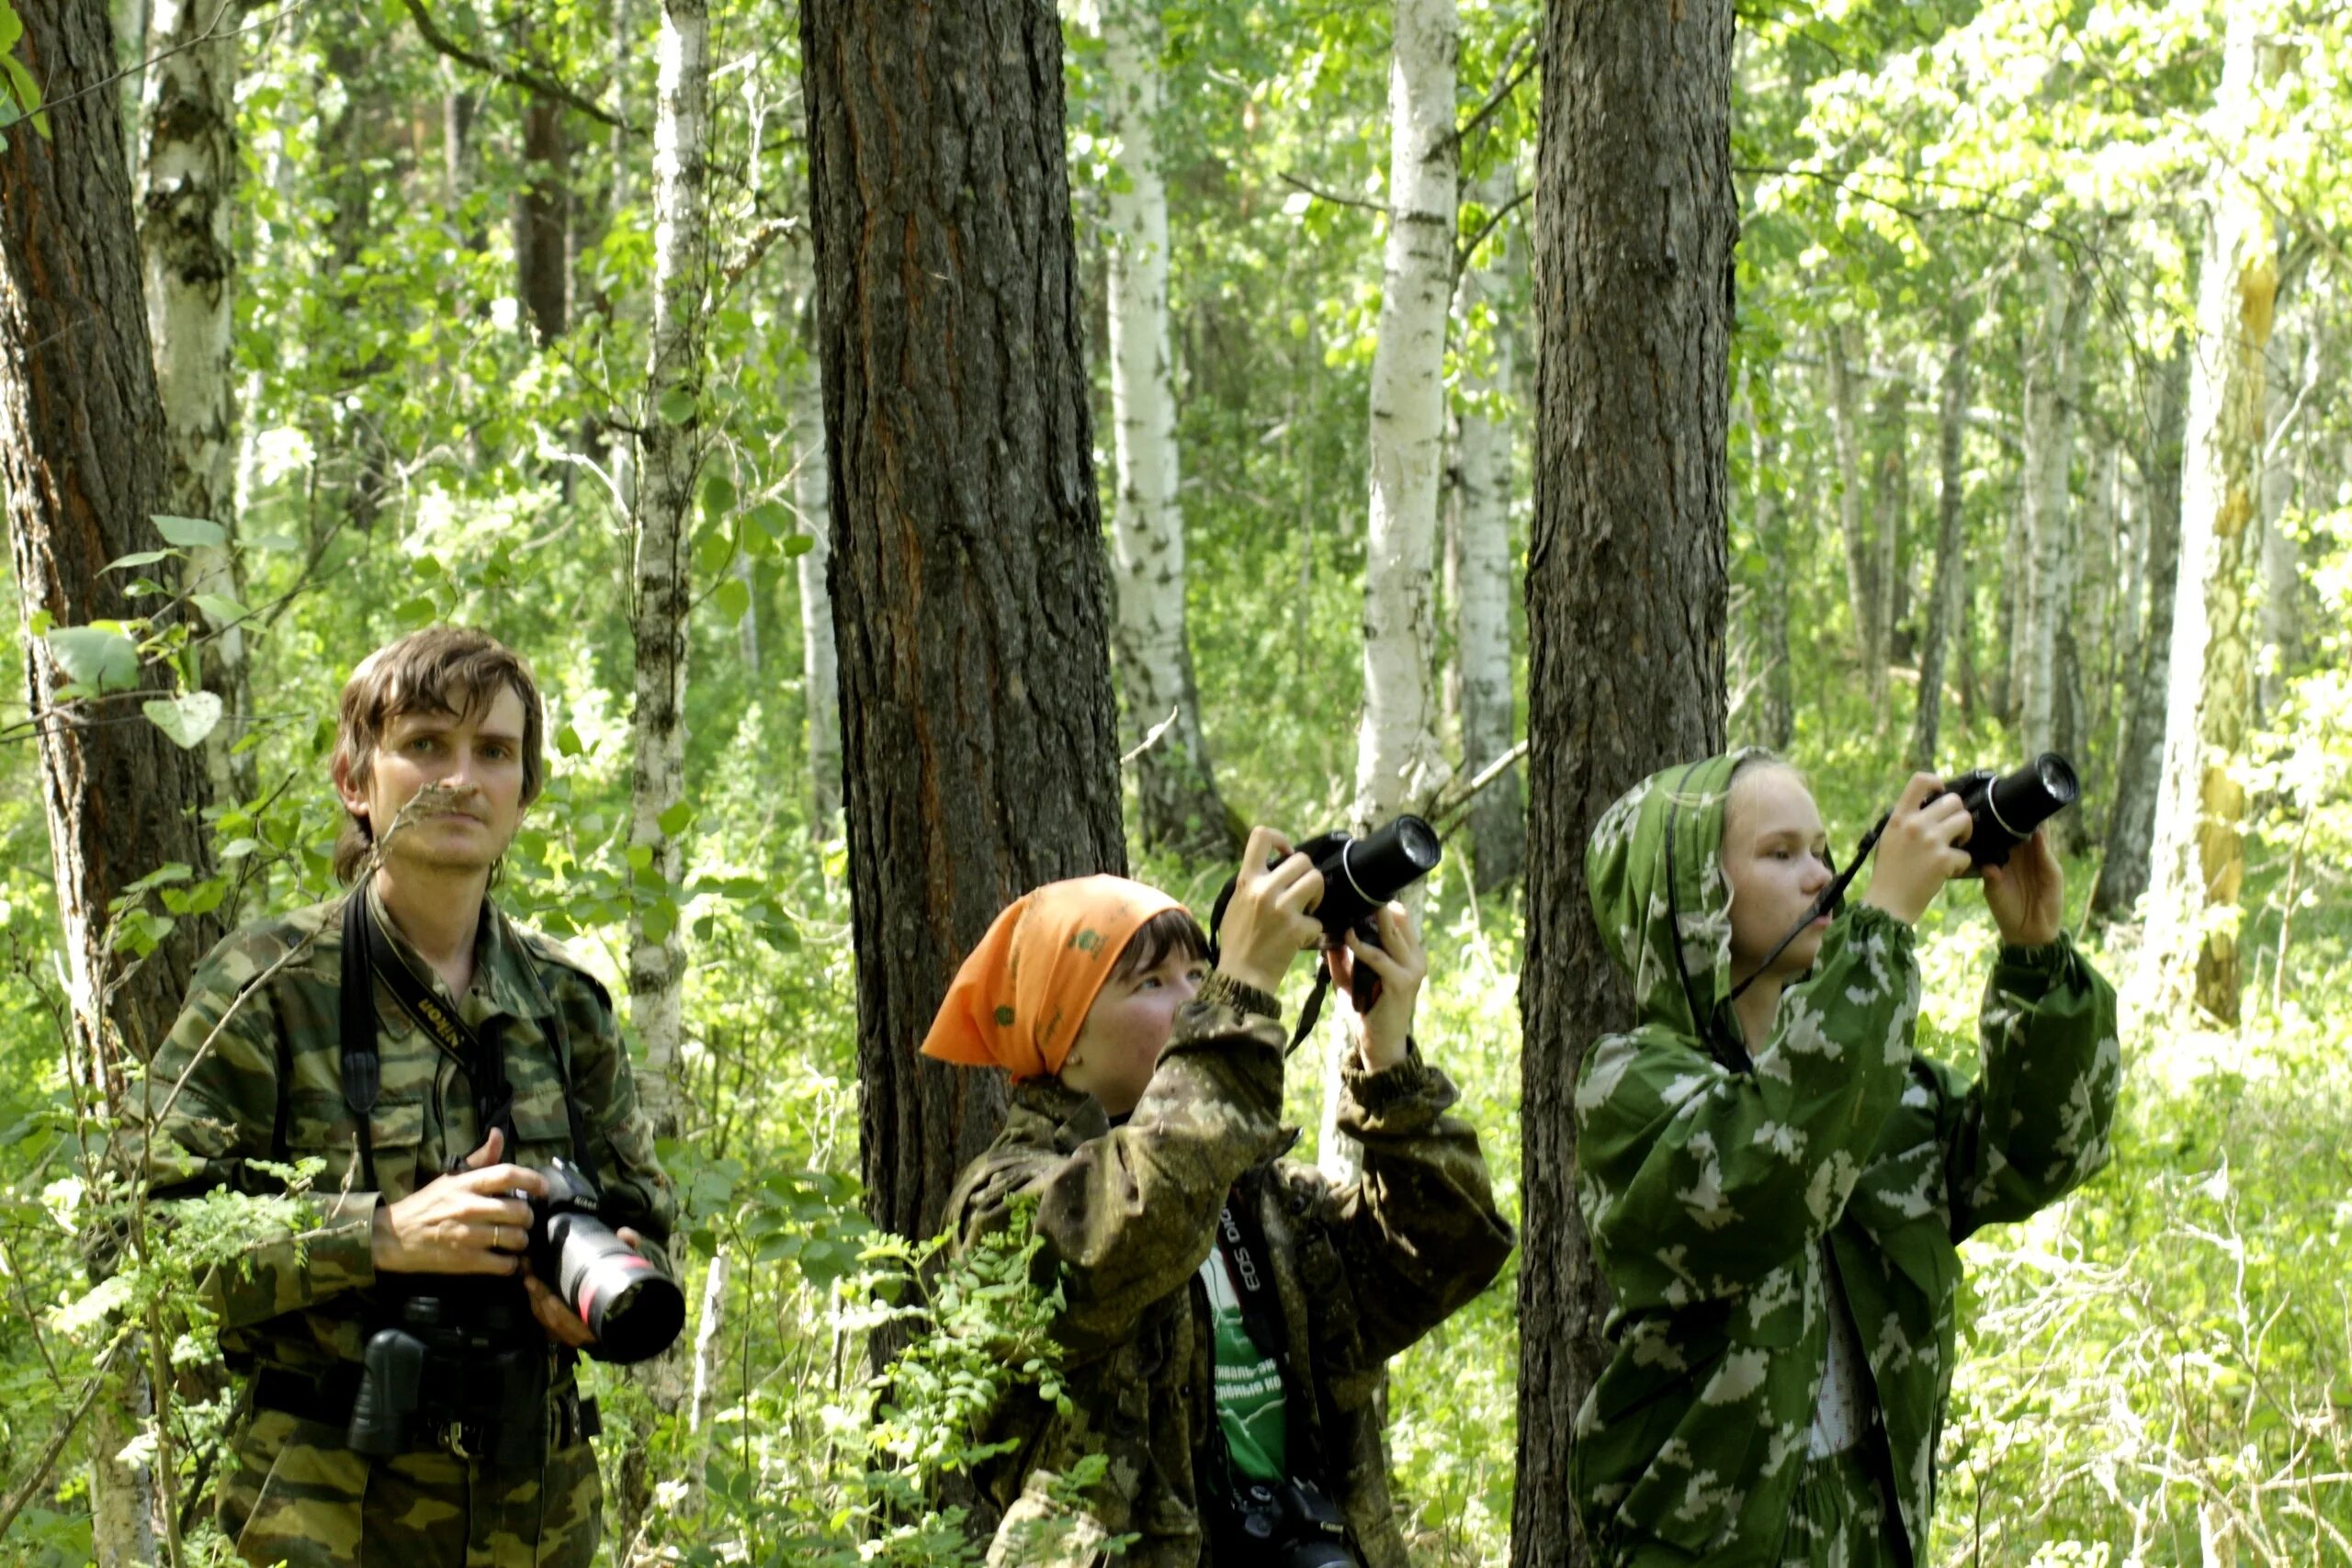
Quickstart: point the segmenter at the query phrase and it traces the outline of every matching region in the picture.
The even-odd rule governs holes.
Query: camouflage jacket
[[[2104,1166],[2121,1075],[2113,991],[2068,942],[1999,952],[1980,1009],[1980,1066],[1973,1082],[1912,1048],[1921,987],[1911,929],[1866,906],[1836,919],[1809,976],[1784,992],[1773,1037],[1749,1064],[1726,1063],[1702,1045],[1690,1003],[1696,999],[1737,1040],[1730,1012],[1729,896],[1717,854],[1733,757],[1654,777],[1603,816],[1587,858],[1595,913],[1618,960],[1634,976],[1638,1027],[1591,1047],[1577,1082],[1578,1198],[1599,1266],[1614,1292],[1609,1364],[1577,1416],[1570,1483],[1599,1561],[1778,1564],[1824,1371],[1832,1292],[1842,1292],[1867,1362],[1883,1452],[1912,1561],[1924,1562],[1935,1488],[1934,1460],[1953,1365],[1960,1241],[1984,1224],[2025,1218]],[[1674,833],[1677,885],[1668,897],[1665,842]]]
[[[223,940],[198,967],[175,1027],[129,1098],[133,1166],[161,1201],[220,1188],[256,1193],[284,1192],[284,1185],[252,1162],[322,1156],[326,1166],[311,1185],[310,1229],[265,1236],[202,1281],[202,1298],[217,1317],[222,1349],[240,1371],[260,1362],[308,1372],[359,1358],[378,1305],[372,1256],[373,1213],[434,1179],[481,1143],[470,1078],[376,981],[382,1092],[368,1119],[379,1192],[363,1190],[354,1119],[341,1080],[341,898],[248,925]],[[485,905],[473,982],[455,1010],[478,1032],[497,1020],[519,1144],[503,1157],[528,1166],[573,1154],[564,1084],[576,1095],[609,1214],[663,1244],[675,1212],[671,1186],[656,1162],[606,990],[563,949]],[[375,905],[376,915],[395,949],[446,1002],[447,991]]]
[[[1067,1301],[1058,1333],[1068,1350],[1069,1416],[1025,1394],[1000,1412],[992,1438],[1018,1445],[984,1481],[1005,1517],[991,1563],[1035,1562],[1009,1542],[1050,1507],[1046,1486],[1088,1453],[1104,1453],[1110,1464],[1059,1562],[1091,1562],[1085,1542],[1133,1531],[1140,1537],[1121,1561],[1148,1568],[1211,1563],[1196,1494],[1214,1418],[1210,1309],[1198,1275],[1228,1191],[1256,1208],[1267,1241],[1295,1376],[1314,1396],[1290,1402],[1290,1429],[1319,1452],[1362,1560],[1372,1568],[1402,1568],[1407,1555],[1391,1505],[1378,1406],[1385,1362],[1489,1284],[1513,1246],[1510,1228],[1496,1211],[1475,1132],[1449,1111],[1457,1097],[1446,1076],[1414,1055],[1388,1072],[1348,1076],[1340,1124],[1364,1146],[1361,1179],[1337,1187],[1312,1167],[1277,1158],[1297,1136],[1279,1125],[1285,1034],[1275,1021],[1238,1012],[1214,987],[1184,1007],[1144,1099],[1124,1126],[1112,1127],[1097,1100],[1049,1080],[1018,1084],[1004,1131],[960,1177],[948,1213],[966,1241],[1002,1223],[1015,1194],[1037,1199],[1035,1224],[1061,1271]]]

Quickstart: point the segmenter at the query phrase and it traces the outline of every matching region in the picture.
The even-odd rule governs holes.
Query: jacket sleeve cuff
[[[372,1285],[378,1276],[372,1251],[375,1217],[382,1201],[376,1191],[354,1190],[338,1194],[321,1202],[320,1227],[301,1238],[305,1267],[313,1282],[312,1299]]]
[[[1400,1063],[1377,1072],[1366,1072],[1351,1055],[1341,1075],[1346,1098],[1342,1109],[1342,1122],[1351,1122],[1358,1131],[1374,1134],[1396,1134],[1419,1132],[1431,1124],[1456,1102],[1458,1093],[1446,1075],[1425,1062],[1415,1041],[1408,1040],[1407,1055]]]
[[[2070,938],[2063,931],[2051,942],[2030,947],[2003,943],[1996,952],[1994,975],[1996,983],[2011,991],[2041,995],[2071,975],[2078,960]]]
[[[1221,971],[1212,969],[1197,988],[1194,998],[1246,1015],[1280,1021],[1282,1013],[1279,998],[1269,993],[1238,980]]]

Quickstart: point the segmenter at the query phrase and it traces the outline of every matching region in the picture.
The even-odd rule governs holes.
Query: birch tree
[[[2022,658],[2019,705],[2023,748],[2030,753],[2061,749],[2059,722],[2061,672],[2059,637],[2062,620],[2071,613],[2075,558],[2071,525],[2071,479],[2081,362],[2079,338],[2088,299],[2089,276],[2086,271],[2070,278],[2054,255],[2045,258],[2042,273],[2043,301],[2033,370],[2028,380],[2025,407],[2025,616],[2018,650]]]
[[[2245,787],[2231,771],[2244,755],[2254,698],[2252,571],[2256,557],[2265,411],[2264,356],[2269,341],[2279,272],[2272,220],[2261,196],[2223,165],[2211,194],[2197,300],[2197,330],[2185,434],[2181,560],[2175,609],[2164,759],[2154,820],[2148,927],[2143,951],[2143,976],[2167,1011],[2187,1001],[2225,1025],[2239,1017],[2238,902],[2244,874]],[[2256,22],[2249,6],[2231,8],[2216,118],[2219,126],[2242,136],[2258,118]]]
[[[1933,772],[1939,745],[1945,667],[1964,605],[1965,561],[1962,547],[1964,493],[1964,441],[1971,375],[1971,320],[1958,316],[1939,385],[1938,525],[1927,622],[1921,643],[1918,691],[1909,750],[1916,769]]]
[[[1844,549],[1846,585],[1857,660],[1860,664],[1865,688],[1874,707],[1883,703],[1886,676],[1884,650],[1875,642],[1877,596],[1871,581],[1874,563],[1865,520],[1860,392],[1853,360],[1861,352],[1858,333],[1849,325],[1833,326],[1827,339],[1832,431],[1838,477],[1838,502],[1839,532]]]
[[[1516,731],[1509,606],[1514,574],[1510,538],[1513,423],[1506,411],[1512,377],[1512,334],[1501,313],[1507,303],[1508,232],[1499,230],[1487,246],[1487,260],[1464,269],[1460,289],[1464,364],[1456,464],[1459,476],[1458,563],[1454,595],[1463,769],[1474,776],[1510,749]],[[1468,824],[1478,883],[1488,888],[1516,881],[1522,866],[1525,837],[1523,795],[1515,768],[1491,783],[1471,807]],[[1477,199],[1490,212],[1512,197],[1513,171],[1505,164],[1482,182]]]
[[[683,872],[684,719],[683,710],[691,585],[685,560],[703,445],[700,406],[704,382],[704,310],[707,280],[707,19],[706,0],[663,0],[659,37],[659,78],[654,163],[655,254],[653,325],[637,517],[632,624],[635,657],[631,853],[645,860],[628,922],[630,1013],[647,1053],[642,1093],[658,1135],[674,1136],[678,1129],[677,1059],[682,1039],[684,950],[675,895]]]
[[[1115,485],[1114,573],[1117,618],[1114,647],[1126,699],[1127,745],[1135,749],[1143,843],[1219,854],[1234,848],[1233,827],[1216,789],[1200,718],[1186,625],[1186,544],[1180,500],[1175,388],[1170,322],[1168,199],[1158,131],[1163,110],[1162,30],[1156,0],[1101,0],[1106,126],[1117,141],[1124,180],[1108,193],[1108,315]]]

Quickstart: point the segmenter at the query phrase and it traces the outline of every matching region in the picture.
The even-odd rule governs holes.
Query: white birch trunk
[[[232,352],[236,259],[231,242],[231,202],[239,175],[234,103],[241,34],[222,20],[218,0],[154,0],[144,46],[156,62],[143,75],[138,181],[144,294],[166,437],[164,513],[211,521],[235,533],[234,380]],[[220,698],[231,721],[218,725],[203,745],[215,800],[225,805],[246,800],[255,792],[252,758],[230,755],[248,709],[245,638],[235,614],[202,612],[209,637],[199,653],[201,685]],[[240,602],[242,588],[232,547],[192,548],[184,578],[186,591]]]
[[[703,317],[707,274],[707,22],[705,0],[664,0],[659,46],[659,103],[655,134],[655,261],[653,327],[637,532],[633,616],[636,652],[631,850],[649,853],[629,927],[631,1014],[647,1053],[640,1085],[650,1118],[660,1136],[676,1135],[680,1099],[676,1082],[683,1019],[683,944],[674,894],[684,867],[678,840],[660,820],[683,801],[684,694],[691,590],[686,556],[702,443],[697,403],[703,386]]]
[[[1114,576],[1116,592],[1114,646],[1125,703],[1128,748],[1159,735],[1136,759],[1144,843],[1222,853],[1232,840],[1198,715],[1187,634],[1185,537],[1179,497],[1179,461],[1169,296],[1170,264],[1167,193],[1157,134],[1163,107],[1162,29],[1154,0],[1103,0],[1101,16],[1105,63],[1104,119],[1118,143],[1126,188],[1110,191],[1107,298],[1115,479]]]
[[[1513,586],[1510,510],[1513,470],[1511,425],[1503,404],[1511,384],[1511,336],[1500,315],[1506,305],[1507,240],[1498,231],[1488,265],[1465,269],[1460,289],[1465,354],[1473,343],[1470,316],[1482,318],[1489,352],[1465,364],[1460,383],[1466,397],[1459,413],[1459,538],[1454,596],[1464,771],[1474,775],[1512,746],[1515,731],[1509,608]],[[1524,849],[1523,806],[1516,772],[1496,780],[1471,807],[1469,823],[1478,883],[1491,887],[1518,878]],[[1478,198],[1491,211],[1512,195],[1511,171],[1506,165],[1485,182]]]
[[[831,534],[820,380],[812,344],[806,372],[796,393],[795,427],[796,456],[795,504],[802,529],[813,543],[797,559],[797,583],[803,645],[803,683],[812,813],[809,831],[818,840],[829,839],[842,804],[842,760],[836,640],[828,580]]]
[[[1390,86],[1391,156],[1382,302],[1370,389],[1370,490],[1364,602],[1364,712],[1360,725],[1355,813],[1359,825],[1377,825],[1425,799],[1441,777],[1432,668],[1436,637],[1432,585],[1444,428],[1443,357],[1453,285],[1459,193],[1455,106],[1460,21],[1454,0],[1395,0]],[[1357,1168],[1356,1150],[1336,1129],[1340,1048],[1328,1058],[1320,1161],[1325,1170],[1344,1181]]]
[[[2264,364],[2278,284],[2275,241],[2262,199],[2227,168],[2217,168],[2200,276],[2183,468],[2182,542],[2173,628],[2164,759],[2157,800],[2143,977],[2158,1010],[2177,1014],[2187,1002],[2227,1026],[2238,1021],[2238,904],[2244,868],[2245,786],[2230,771],[2244,752],[2253,701],[2251,575],[2256,555],[2265,409]],[[2257,39],[2251,9],[2232,8],[2216,118],[2226,133],[2240,134],[2260,107],[2256,97]]]
[[[2299,489],[2299,457],[2305,446],[2300,431],[2283,427],[2290,418],[2300,423],[2312,416],[2306,405],[2316,391],[2322,373],[2320,332],[2309,326],[2268,358],[2271,368],[2265,462],[2261,491],[2261,516],[2258,714],[2267,718],[2278,709],[2298,652],[2301,579],[2298,544],[2286,516]]]
[[[1827,344],[1834,446],[1838,472],[1838,513],[1855,652],[1867,689],[1875,704],[1885,680],[1883,652],[1874,644],[1875,600],[1871,580],[1872,559],[1865,530],[1860,422],[1860,391],[1850,357],[1856,345],[1850,328],[1832,328]]]
[[[2059,748],[2060,663],[2058,647],[2060,623],[2071,611],[2075,554],[2071,526],[2070,487],[2075,403],[2079,381],[2078,326],[2086,294],[2086,276],[2070,281],[2054,254],[2043,262],[2044,304],[2037,374],[2029,380],[2025,425],[2025,525],[2028,549],[2021,648],[2020,728],[2029,754]]]

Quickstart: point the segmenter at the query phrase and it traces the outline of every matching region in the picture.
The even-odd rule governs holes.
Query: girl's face
[[[1097,993],[1058,1076],[1067,1086],[1094,1095],[1110,1116],[1129,1114],[1140,1100],[1171,1033],[1175,1011],[1194,995],[1208,970],[1206,959],[1172,949],[1159,963],[1131,976],[1113,976]]]
[[[1758,765],[1742,772],[1734,781],[1724,818],[1723,862],[1730,890],[1734,981],[1745,980],[1804,914],[1834,876],[1827,861],[1827,840],[1813,798],[1798,774],[1784,766]],[[1765,982],[1792,979],[1812,967],[1830,919],[1818,917],[1775,959]]]

